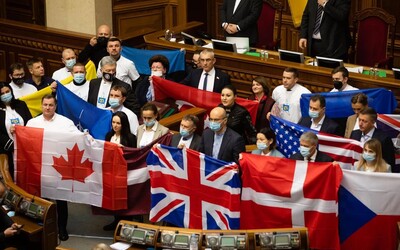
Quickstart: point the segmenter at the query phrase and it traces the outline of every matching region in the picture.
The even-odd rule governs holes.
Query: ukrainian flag
[[[301,23],[303,12],[307,3],[307,0],[288,0],[288,3],[291,11],[293,23],[296,28],[300,26],[301,24]]]

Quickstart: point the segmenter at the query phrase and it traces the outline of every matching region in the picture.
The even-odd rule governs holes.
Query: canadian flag
[[[90,139],[82,133],[59,132],[35,128],[16,126],[15,151],[15,179],[17,184],[29,193],[41,197],[88,204],[112,210],[123,209],[127,208],[127,165],[121,149],[115,144],[103,141]]]

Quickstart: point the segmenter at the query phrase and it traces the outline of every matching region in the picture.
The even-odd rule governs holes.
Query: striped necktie
[[[313,33],[315,35],[319,33],[320,31],[321,19],[323,10],[323,6],[322,5],[318,5],[317,14],[316,18],[315,25]]]

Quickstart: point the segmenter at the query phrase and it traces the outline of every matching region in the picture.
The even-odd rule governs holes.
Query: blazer
[[[168,128],[164,126],[159,123],[158,122],[157,128],[154,134],[153,141],[168,133],[169,131],[169,129]],[[139,126],[137,130],[137,145],[139,148],[140,142],[144,133],[144,130],[145,124],[143,124]]]
[[[318,150],[317,153],[315,160],[315,162],[331,162],[335,161],[328,155]],[[299,160],[304,160],[304,157],[300,154],[302,153],[298,152],[294,154],[290,157],[290,159]]]
[[[347,119],[345,132],[344,137],[346,138],[350,138],[350,136],[355,126],[357,119],[357,114],[356,114],[349,116]]]
[[[198,151],[200,150],[201,138],[202,137],[195,133],[193,134],[193,138],[189,147],[191,149]],[[175,134],[172,136],[171,145],[173,147],[177,147],[180,141],[182,136],[179,134]]]
[[[233,130],[227,127],[223,137],[220,149],[218,156],[218,159],[228,162],[234,162],[238,163],[239,155],[240,153],[245,152],[245,143],[243,137],[241,136]],[[206,129],[203,133],[201,140],[200,152],[201,152],[212,157],[214,138],[214,132],[210,129]]]
[[[136,148],[137,146],[137,139],[135,135],[131,133],[129,133],[128,135],[127,133],[127,138],[122,139],[120,143],[122,145],[125,147],[129,147]],[[105,141],[110,141],[112,136],[115,134],[113,130],[112,130],[106,134]]]
[[[336,135],[341,136],[339,132],[339,125],[334,121],[330,119],[325,116],[324,120],[321,127],[320,131],[323,132]],[[312,121],[310,117],[302,117],[298,123],[299,125],[310,128],[312,124]]]
[[[393,173],[400,173],[400,168],[395,166],[395,150],[392,139],[388,136],[382,130],[375,128],[375,130],[371,138],[375,138],[381,142],[382,152],[382,157],[391,167]],[[354,139],[360,141],[362,136],[362,131],[358,129],[351,132],[350,139]]]
[[[324,52],[320,56],[334,58],[347,59],[348,49],[351,43],[351,39],[348,20],[350,11],[351,0],[328,0],[324,8],[324,13],[321,21],[320,30],[322,46],[325,48]],[[316,56],[311,54],[312,42],[313,42],[312,37],[316,19],[318,6],[318,2],[315,0],[308,0],[305,9],[303,13],[300,32],[300,38],[307,38],[307,52],[309,56]]]
[[[286,157],[281,153],[281,152],[276,149],[272,149],[270,152],[272,153],[269,156],[284,158]],[[255,149],[257,150],[253,150],[252,153],[252,154],[261,155],[262,151],[263,150]]]
[[[266,127],[270,127],[270,125],[269,121],[266,117],[267,113],[271,111],[272,107],[273,106],[275,102],[272,98],[268,96],[264,96],[260,101],[259,104],[257,114],[255,127],[257,131],[260,131],[261,129]],[[247,98],[250,100],[255,100],[255,96],[256,95],[252,94]]]
[[[229,75],[222,71],[218,69],[215,69],[215,75],[213,92],[220,93],[225,86],[231,84]],[[195,69],[180,83],[182,83],[188,86],[198,88],[199,83],[203,70],[201,69]]]
[[[135,93],[132,90],[131,86],[128,84],[116,78],[112,81],[112,86],[118,85],[122,86],[127,90],[127,94],[125,102],[123,104],[124,106],[132,111],[139,117],[140,117],[140,107],[136,99]],[[98,78],[90,81],[89,88],[88,98],[87,102],[88,102],[96,106],[97,106],[97,101],[100,88],[100,83],[101,85],[102,78]],[[106,107],[110,106],[108,102],[108,96],[106,102]]]
[[[235,12],[233,12],[235,1],[229,0],[224,0],[221,10],[220,16],[221,18],[221,28],[223,23],[231,23],[236,24],[240,27],[240,31],[234,34],[228,34],[225,30],[225,36],[249,37],[249,41],[250,45],[255,45],[258,40],[258,29],[257,22],[261,13],[263,0],[241,0]]]

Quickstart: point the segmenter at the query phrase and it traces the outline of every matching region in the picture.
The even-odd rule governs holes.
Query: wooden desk
[[[237,87],[239,96],[246,97],[250,94],[252,80],[257,76],[263,76],[267,78],[269,83],[273,88],[281,84],[283,70],[287,67],[293,67],[299,69],[299,82],[311,91],[316,93],[330,91],[333,87],[331,75],[331,69],[327,68],[311,66],[304,64],[281,61],[273,56],[265,61],[258,57],[217,50],[215,51],[216,67],[226,72],[230,75],[232,83]],[[384,78],[354,73],[350,73],[349,85],[350,84],[361,89],[370,88],[379,88],[381,87],[389,89],[394,93],[398,102],[400,102],[400,80],[396,80],[391,76]],[[164,31],[160,31],[144,36],[145,41],[148,49],[176,49],[185,48],[187,52],[187,59],[191,58],[195,50],[199,48],[193,45],[187,45],[174,42],[170,42],[159,38],[164,36]],[[203,24],[199,22],[191,22],[184,25],[177,26],[172,28],[175,34],[179,34],[182,30],[190,34]],[[400,105],[396,108],[396,113],[400,113]]]
[[[179,131],[181,121],[184,116],[190,114],[198,117],[199,119],[199,123],[197,126],[197,132],[203,132],[204,122],[203,116],[206,112],[206,110],[201,108],[195,107],[186,110],[165,118],[162,119],[158,122],[162,125],[169,128],[170,130]]]

